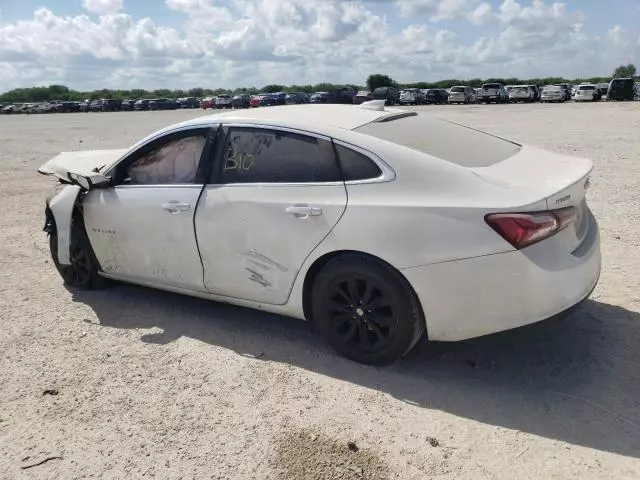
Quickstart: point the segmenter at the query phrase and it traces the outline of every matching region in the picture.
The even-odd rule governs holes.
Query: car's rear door
[[[194,213],[206,179],[216,128],[186,128],[164,136],[145,145],[121,161],[112,173],[112,187],[90,191],[83,201],[85,226],[96,256],[104,272],[123,279],[205,292],[203,274],[194,228]]]
[[[347,200],[346,189],[339,170],[331,140],[311,133],[256,125],[230,125],[224,128],[224,143],[220,142],[211,181],[204,189],[195,218],[196,231],[204,270],[204,282],[208,291],[219,295],[273,304],[285,304],[298,272],[307,257],[330,233],[345,211]]]

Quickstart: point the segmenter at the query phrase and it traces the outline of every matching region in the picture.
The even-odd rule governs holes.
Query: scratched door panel
[[[347,199],[344,184],[333,185],[238,185],[206,186],[196,213],[196,232],[204,269],[205,286],[210,293],[272,304],[285,304],[298,271],[307,257],[330,232],[342,215],[346,207]],[[321,214],[306,217],[287,212],[287,208],[296,205],[307,205],[321,208]]]

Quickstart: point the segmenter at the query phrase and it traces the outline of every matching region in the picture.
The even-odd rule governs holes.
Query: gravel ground
[[[62,150],[122,148],[154,129],[204,113],[192,111],[0,117],[0,479],[69,478],[368,479],[640,479],[640,303],[638,289],[640,274],[640,103],[420,107],[434,114],[552,150],[592,158],[596,163],[589,202],[600,223],[604,264],[600,283],[590,301],[566,320],[546,322],[522,329],[458,344],[422,344],[394,367],[378,369],[355,364],[337,356],[304,322],[132,286],[118,285],[104,291],[83,293],[66,290],[52,265],[42,227],[44,200],[54,181],[36,174],[34,169]]]

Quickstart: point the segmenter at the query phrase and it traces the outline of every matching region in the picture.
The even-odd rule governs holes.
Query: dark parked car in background
[[[631,78],[615,78],[609,83],[607,97],[607,101],[611,100],[616,101],[634,100],[635,90],[634,80]]]
[[[365,102],[373,100],[373,96],[372,92],[368,91],[358,91],[356,95],[353,98],[353,104],[359,105]]]
[[[260,106],[270,106],[283,105],[285,104],[286,94],[282,92],[274,93],[265,94],[263,98],[262,98],[260,102]]]
[[[158,99],[153,99],[149,101],[148,105],[148,109],[153,111],[158,110],[175,110],[180,108],[179,104],[174,100],[163,98]]]
[[[597,85],[600,92],[601,97],[603,97],[607,95],[608,93],[609,84],[607,83],[600,83]]]
[[[134,100],[126,99],[122,101],[121,106],[121,110],[124,111],[133,111],[136,101]]]
[[[102,99],[101,102],[102,102],[101,107],[102,111],[105,112],[109,112],[120,111],[121,109],[121,102],[120,100],[110,99]]]
[[[313,94],[312,94],[310,99],[310,103],[316,104],[323,103],[328,103],[329,92],[317,92]]]
[[[186,97],[178,100],[179,106],[180,108],[185,109],[192,109],[199,108],[200,106],[200,102],[197,98],[193,97]]]
[[[264,94],[260,99],[260,105],[261,107],[274,106],[278,104],[277,101],[276,94],[272,93],[267,93],[269,94]]]
[[[144,111],[149,110],[149,104],[150,100],[148,99],[143,99],[136,101],[134,105],[134,110],[140,111]]]
[[[102,100],[94,100],[90,102],[89,107],[89,111],[94,112],[98,112],[102,111]]]
[[[309,95],[303,92],[291,92],[286,95],[285,100],[285,104],[289,105],[309,103]]]
[[[54,108],[56,112],[61,113],[68,113],[79,112],[81,111],[79,102],[74,102],[68,101],[70,102],[61,102],[56,104]]]
[[[425,104],[433,104],[437,105],[446,104],[448,101],[448,92],[443,89],[427,89],[425,95]]]
[[[353,99],[356,95],[357,92],[351,87],[345,87],[328,92],[327,103],[336,104],[353,104]]]
[[[373,100],[386,100],[386,105],[398,105],[400,98],[400,92],[397,88],[393,87],[378,87],[373,92]]]
[[[231,100],[232,109],[233,108],[249,108],[250,106],[251,99],[251,95],[247,94],[242,94],[238,95],[235,95]]]

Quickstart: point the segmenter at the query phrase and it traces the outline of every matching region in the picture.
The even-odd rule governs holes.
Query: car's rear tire
[[[400,273],[383,263],[367,255],[354,253],[339,256],[328,262],[313,281],[311,302],[313,318],[319,330],[335,350],[353,361],[373,365],[388,365],[402,358],[416,343],[425,332],[425,321],[417,296],[407,281]]]
[[[100,268],[84,228],[78,224],[78,219],[74,217],[71,229],[70,254],[71,265],[61,265],[58,260],[58,244],[57,231],[54,224],[53,230],[49,235],[50,253],[55,266],[63,280],[65,284],[71,287],[83,290],[93,290],[103,288],[107,285],[107,280],[99,275]]]

